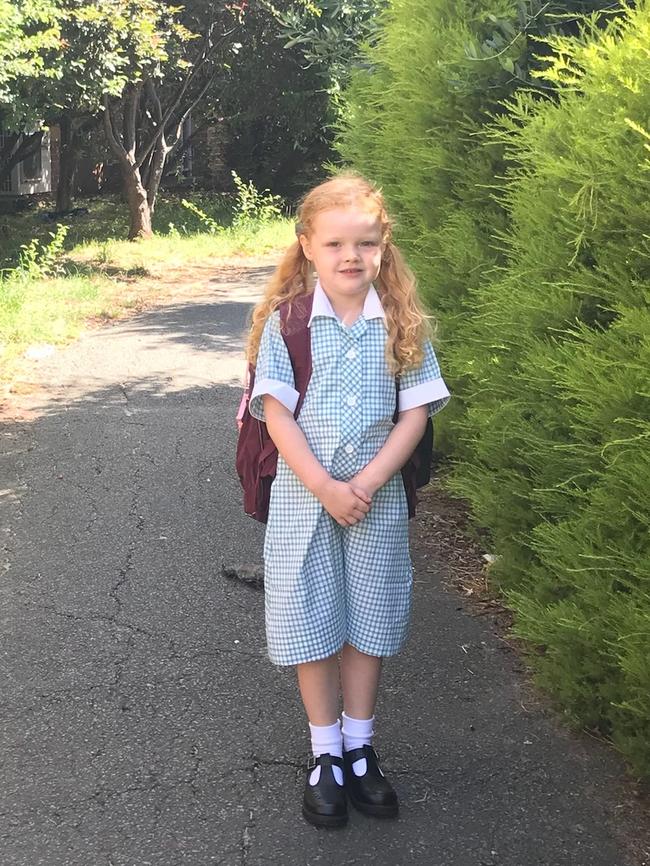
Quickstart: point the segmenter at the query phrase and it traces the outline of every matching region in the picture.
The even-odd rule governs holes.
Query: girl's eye
[[[364,246],[375,246],[377,242],[373,241],[365,241],[361,243]]]
[[[332,246],[332,247],[340,245],[339,244],[339,242],[333,241],[327,243],[327,246]]]

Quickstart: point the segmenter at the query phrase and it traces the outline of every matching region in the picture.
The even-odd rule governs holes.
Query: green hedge
[[[541,101],[521,94],[490,135],[505,145],[509,164],[504,199],[511,222],[506,237],[509,261],[498,278],[472,292],[455,336],[454,365],[465,370],[467,414],[458,431],[470,442],[471,458],[458,464],[453,487],[470,499],[478,520],[490,529],[501,558],[495,576],[517,613],[516,633],[546,648],[534,661],[542,683],[555,692],[571,718],[608,734],[641,774],[650,776],[650,312],[650,164],[646,126],[650,118],[650,11],[645,6],[602,31],[587,28],[581,38],[553,40],[558,55],[548,74],[558,87],[558,99]]]
[[[396,19],[408,7],[431,17],[411,31],[423,45],[401,60],[387,52],[383,65],[358,77],[351,93],[351,118],[361,121],[361,132],[350,126],[342,135],[342,152],[386,188],[403,224],[404,239],[434,312],[442,319],[441,355],[449,372],[458,407],[446,429],[457,458],[452,487],[469,499],[476,520],[490,531],[499,558],[491,576],[515,611],[515,633],[537,646],[530,656],[540,683],[555,695],[571,722],[601,730],[630,762],[635,773],[650,779],[650,9],[621,10],[605,29],[592,23],[574,37],[552,37],[553,58],[547,65],[543,82],[553,90],[545,97],[522,90],[492,111],[492,120],[477,115],[477,99],[470,87],[455,101],[448,79],[445,102],[438,61],[445,52],[440,42],[428,60],[429,78],[421,77],[415,104],[431,104],[430,116],[417,125],[405,120],[401,133],[402,157],[395,140],[399,132],[395,117],[382,119],[381,111],[426,69],[426,43],[445,38],[447,4],[400,0],[386,19],[383,46],[403,37],[406,23]],[[478,112],[487,110],[497,87],[488,75]],[[464,135],[474,122],[477,133],[468,144]],[[465,20],[451,28],[467,37]],[[421,190],[403,202],[401,190]],[[453,56],[453,38],[445,57]]]

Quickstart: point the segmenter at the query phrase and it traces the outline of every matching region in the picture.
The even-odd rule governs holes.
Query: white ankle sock
[[[373,716],[369,719],[355,719],[348,716],[343,711],[342,718],[343,725],[342,730],[344,747],[346,751],[350,751],[354,749],[359,748],[366,744],[371,745],[374,732],[373,727],[375,717]],[[367,762],[365,757],[354,762],[352,766],[354,772],[356,776],[363,776],[367,769]]]
[[[334,756],[342,757],[342,739],[340,722],[338,719],[333,725],[325,726],[317,726],[309,723],[312,747],[312,751],[315,757],[328,753]],[[341,767],[333,766],[332,771],[337,784],[343,786],[343,773]],[[321,768],[318,765],[311,773],[309,781],[311,785],[315,785],[319,781]]]

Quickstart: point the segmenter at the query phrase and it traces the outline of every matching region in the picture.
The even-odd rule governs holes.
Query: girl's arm
[[[424,432],[428,415],[427,404],[399,412],[398,420],[378,454],[354,477],[353,481],[358,483],[371,497],[404,466],[413,453]]]
[[[364,490],[351,482],[341,482],[333,479],[312,452],[304,435],[291,412],[278,400],[269,394],[263,394],[264,414],[268,431],[279,452],[289,467],[304,485],[323,505],[330,514],[342,525],[352,525],[362,519],[369,511],[371,498]]]

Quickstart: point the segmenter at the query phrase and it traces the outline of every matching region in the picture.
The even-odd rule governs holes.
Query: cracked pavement
[[[221,568],[260,562],[263,528],[244,516],[233,464],[246,315],[269,270],[254,266],[247,271],[223,269],[206,286],[204,295],[183,296],[86,335],[33,367],[42,387],[16,398],[2,425],[3,550],[0,653],[0,863],[4,866],[209,866],[350,866],[372,862],[376,866],[637,866],[615,825],[622,765],[607,747],[564,731],[530,696],[518,660],[483,619],[473,618],[422,560],[416,581],[412,635],[405,653],[386,662],[377,718],[377,745],[402,800],[400,820],[381,823],[352,812],[349,827],[337,832],[319,831],[303,822],[300,807],[308,738],[292,670],[276,669],[266,660],[262,593],[224,577]]]

